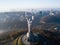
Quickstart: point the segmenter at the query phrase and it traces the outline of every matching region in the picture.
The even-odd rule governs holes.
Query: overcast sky
[[[32,9],[39,8],[60,8],[60,0],[0,0],[0,11],[5,11],[17,9],[29,9],[34,8]]]

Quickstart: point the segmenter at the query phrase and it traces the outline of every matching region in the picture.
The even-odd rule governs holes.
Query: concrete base
[[[31,32],[30,34],[28,32],[27,35],[25,35],[22,37],[22,42],[23,42],[23,44],[25,44],[25,45],[37,45],[37,43],[39,42],[39,38],[37,34]],[[29,35],[29,36],[28,35]],[[28,36],[28,37],[27,36]]]

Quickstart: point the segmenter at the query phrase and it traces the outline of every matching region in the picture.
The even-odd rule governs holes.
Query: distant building
[[[59,27],[55,27],[54,29],[58,31],[60,30],[60,25]]]
[[[50,15],[55,15],[51,10],[49,14]]]

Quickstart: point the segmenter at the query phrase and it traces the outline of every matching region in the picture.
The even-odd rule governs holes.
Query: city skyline
[[[3,11],[15,10],[19,10],[20,8],[20,10],[25,9],[31,9],[44,8],[60,8],[60,4],[59,6],[60,2],[60,0],[0,0],[0,12]]]

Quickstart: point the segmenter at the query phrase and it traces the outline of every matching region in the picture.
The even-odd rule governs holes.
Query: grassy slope
[[[21,37],[19,37],[17,38],[13,41],[13,45],[17,45],[18,44],[18,45],[24,45],[22,44]],[[17,44],[16,43],[17,43]]]

